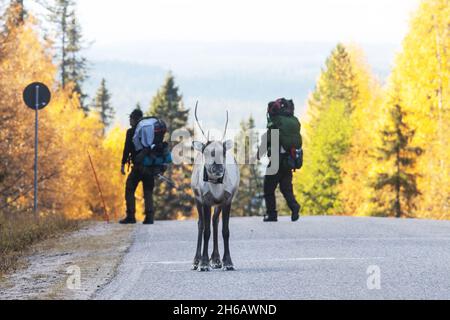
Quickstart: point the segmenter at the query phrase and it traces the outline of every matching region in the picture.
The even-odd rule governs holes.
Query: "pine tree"
[[[71,0],[55,0],[54,5],[48,8],[51,13],[50,20],[55,25],[56,31],[57,44],[60,72],[60,80],[63,89],[70,83],[74,86],[74,91],[79,95],[82,108],[86,113],[90,110],[83,104],[86,97],[82,90],[82,86],[87,76],[86,66],[87,62],[86,58],[82,57],[80,53],[82,49],[82,35],[81,28],[77,20],[74,7],[75,3]]]
[[[378,152],[377,160],[382,163],[383,171],[378,173],[375,180],[372,184],[375,194],[387,189],[388,197],[375,197],[373,200],[377,207],[373,215],[384,216],[394,216],[397,218],[412,217],[413,201],[420,193],[417,187],[417,176],[413,170],[418,158],[422,153],[422,149],[411,145],[415,132],[409,128],[405,121],[406,114],[401,105],[400,99],[395,99],[391,103],[390,117],[384,129],[380,132],[381,136],[381,146],[377,148]]]
[[[189,173],[192,172],[187,165],[183,164],[178,166],[171,165],[165,175],[166,177],[176,182],[180,190],[177,194],[174,190],[169,188],[164,184],[158,185],[155,189],[155,199],[156,217],[160,219],[173,219],[182,216],[191,216],[193,205],[193,198],[191,194],[190,181]],[[177,86],[175,84],[175,80],[171,72],[166,78],[164,83],[152,100],[148,115],[156,117],[165,121],[170,134],[179,129],[186,128],[188,120],[189,110],[185,110],[182,101],[182,97]],[[170,142],[171,150],[176,142]]]
[[[106,80],[102,79],[101,83],[93,102],[93,110],[99,113],[100,117],[105,129],[109,127],[114,119],[115,113],[114,109],[111,105],[111,95],[106,86]]]
[[[262,176],[259,167],[259,163],[256,164],[250,163],[250,155],[256,154],[256,149],[258,145],[258,136],[255,130],[255,122],[252,116],[246,121],[242,121],[240,127],[240,131],[235,140],[236,149],[236,154],[242,155],[242,159],[239,159],[240,165],[240,188],[235,200],[234,201],[234,211],[237,216],[254,216],[260,214],[263,199],[261,195],[263,182],[262,181]]]

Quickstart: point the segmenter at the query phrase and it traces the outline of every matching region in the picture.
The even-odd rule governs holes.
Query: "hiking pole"
[[[106,222],[109,223],[110,221],[109,215],[107,211],[106,204],[103,195],[98,178],[95,168],[93,163],[92,158],[89,152],[90,151],[87,151],[90,162],[94,175],[102,202],[104,211],[104,217]]]

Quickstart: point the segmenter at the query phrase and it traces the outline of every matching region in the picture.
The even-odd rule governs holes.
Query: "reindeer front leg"
[[[203,230],[204,236],[203,253],[200,265],[198,271],[202,272],[209,271],[210,271],[209,256],[208,245],[209,247],[209,242],[211,234],[211,206],[205,205],[203,205],[203,214],[204,232]]]
[[[219,243],[218,234],[220,214],[221,214],[222,208],[223,207],[219,206],[215,208],[215,210],[213,218],[213,242],[214,246],[213,253],[211,257],[211,267],[214,269],[222,269],[223,266],[222,263],[219,251]]]
[[[203,207],[201,203],[197,200],[196,199],[196,204],[199,218],[198,225],[198,236],[197,249],[192,268],[192,270],[197,271],[199,267],[202,255],[201,256],[202,242],[204,227]]]
[[[229,225],[231,209],[231,204],[227,205],[225,205],[223,209],[223,231],[224,247],[223,270],[226,271],[233,271],[235,270],[231,257],[229,245],[230,234]]]

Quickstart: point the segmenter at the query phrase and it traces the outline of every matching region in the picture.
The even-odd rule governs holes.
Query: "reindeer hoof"
[[[195,258],[193,262],[193,264],[191,270],[193,271],[197,271],[199,267],[200,263],[200,259]]]
[[[216,270],[224,268],[223,267],[223,265],[221,261],[219,260],[215,261],[211,261],[211,265],[212,269]]]
[[[209,265],[203,265],[199,266],[197,271],[200,272],[207,272],[211,271],[211,269]]]
[[[236,270],[234,266],[232,265],[228,265],[223,267],[223,271],[234,271]]]

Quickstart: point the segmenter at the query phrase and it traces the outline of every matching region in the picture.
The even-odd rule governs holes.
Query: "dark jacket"
[[[130,159],[132,164],[136,163],[135,162],[136,154],[136,150],[133,142],[133,138],[136,130],[136,128],[131,128],[127,131],[126,138],[123,154],[122,162],[122,166],[123,165],[127,164]]]

